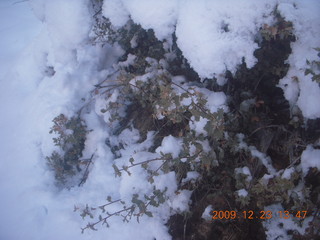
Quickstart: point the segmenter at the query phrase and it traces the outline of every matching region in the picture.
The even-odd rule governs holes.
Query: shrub
[[[50,156],[46,157],[47,162],[50,168],[54,171],[55,177],[59,185],[68,185],[68,178],[75,175],[82,170],[81,164],[82,166],[87,160],[81,160],[83,150],[87,132],[86,126],[82,120],[78,117],[73,117],[68,119],[65,115],[61,114],[52,120],[54,124],[49,133],[51,134],[55,134],[58,136],[53,138],[53,142],[59,149],[59,151],[54,151]]]

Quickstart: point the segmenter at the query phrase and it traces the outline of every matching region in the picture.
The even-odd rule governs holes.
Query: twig
[[[121,169],[118,170],[121,171],[125,171],[130,168],[134,167],[138,165],[140,165],[154,161],[164,160],[165,161],[169,159],[159,158],[153,158],[155,159],[151,159],[137,163],[131,163],[131,165],[129,166],[127,166]]]
[[[95,89],[94,90],[99,87],[105,82],[110,79],[108,78],[120,71],[119,69],[117,70],[116,70],[113,72],[107,75],[105,79],[99,83],[93,86],[95,86]]]
[[[93,16],[94,17],[95,17],[100,13],[102,12],[102,8],[96,12]]]
[[[85,171],[81,180],[79,184],[78,183],[79,188],[82,184],[84,184],[88,177],[89,171],[89,167],[92,162],[92,161],[94,154],[92,154],[86,167]]]
[[[256,129],[248,136],[250,137],[255,133],[265,128],[266,128],[281,127],[278,125],[269,125],[267,126],[263,126]]]
[[[163,160],[165,162],[161,164],[160,167],[158,167],[155,171],[155,172],[159,170],[166,162],[170,160],[175,160],[173,159],[167,158],[161,157],[163,158],[157,158],[151,159],[144,161],[136,163],[131,163],[131,165],[129,166],[122,166],[124,167],[118,170],[121,171],[126,171],[130,168],[147,163],[155,161]],[[191,159],[200,155],[203,151],[202,149],[201,151],[200,151],[194,155],[192,156],[186,157],[184,158]]]
[[[287,169],[291,167],[299,160],[300,160],[300,157],[297,157],[297,158],[293,160],[291,164],[287,167],[285,168]]]
[[[113,216],[118,215],[123,212],[131,210],[129,213],[134,211],[134,205],[133,205],[129,207],[118,211],[110,214],[110,213],[107,212],[107,216],[103,218],[101,218],[97,221],[93,223],[88,223],[86,227],[80,229],[83,230],[80,232],[84,233],[85,230],[90,228],[90,229],[94,230],[98,230],[94,228],[96,225],[102,222],[102,224],[107,224],[107,219],[108,219]]]
[[[114,203],[119,202],[122,200],[120,199],[112,201],[111,201],[106,204],[99,206],[100,209],[102,209],[109,205],[113,204]]]

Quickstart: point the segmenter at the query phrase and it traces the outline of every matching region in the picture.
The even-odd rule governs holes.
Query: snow
[[[212,217],[211,213],[213,209],[212,205],[208,205],[204,211],[202,215],[202,218],[208,221],[212,219]]]
[[[181,213],[189,210],[189,205],[191,201],[190,199],[192,192],[193,191],[186,190],[182,190],[177,193],[175,198],[171,201],[170,200],[168,201],[170,206],[171,207],[179,213]]]
[[[143,239],[171,239],[165,224],[172,212],[188,211],[192,192],[188,190],[179,191],[175,173],[171,172],[154,177],[154,184],[148,183],[146,171],[139,166],[130,169],[131,176],[125,173],[115,179],[112,164],[129,166],[128,158],[133,157],[138,162],[161,157],[161,153],[171,154],[173,158],[178,158],[182,147],[182,139],[167,135],[154,153],[145,152],[152,146],[154,133],[149,132],[145,141],[141,143],[139,132],[134,128],[124,130],[116,139],[111,135],[114,126],[110,124],[110,114],[101,112],[110,102],[120,100],[119,92],[114,91],[108,100],[92,96],[93,86],[105,80],[105,76],[113,74],[114,64],[123,53],[119,47],[106,44],[102,46],[91,44],[89,37],[92,23],[89,0],[50,1],[46,0],[33,0],[18,2],[11,0],[1,0],[0,5],[0,83],[1,87],[0,102],[0,152],[2,158],[0,162],[0,188],[2,195],[0,202],[0,239],[49,239]],[[158,38],[170,49],[172,34],[176,33],[179,47],[190,64],[201,78],[217,77],[220,85],[226,84],[223,74],[227,69],[234,73],[243,59],[249,68],[257,62],[252,53],[258,46],[254,41],[259,27],[265,23],[272,24],[271,12],[279,1],[278,9],[285,18],[293,22],[297,41],[291,44],[293,51],[288,60],[290,68],[286,77],[281,80],[280,85],[292,106],[298,105],[305,117],[313,119],[320,117],[320,87],[308,76],[304,76],[307,60],[317,60],[316,51],[312,48],[320,46],[319,1],[268,0],[228,1],[154,0],[104,0],[103,14],[108,17],[115,27],[124,26],[130,19],[144,28],[153,30]],[[88,159],[93,153],[93,162],[88,179],[83,186],[69,189],[60,189],[55,186],[53,173],[47,169],[45,158],[57,149],[49,132],[53,118],[62,113],[71,118],[84,105],[82,116],[90,130],[87,136],[83,157]],[[91,205],[96,206],[103,204],[107,196],[125,199],[129,204],[133,193],[141,196],[152,193],[153,187],[162,190],[166,190],[167,202],[153,210],[154,218],[142,217],[139,224],[134,220],[124,225],[121,218],[110,218],[110,228],[99,227],[99,231],[81,233],[80,228],[86,224],[77,212],[73,212],[73,206]],[[226,94],[193,87],[197,91],[201,92],[207,100],[206,108],[215,113],[219,108],[228,111]],[[303,174],[307,174],[310,167],[320,168],[320,150],[308,146],[301,156],[301,166]],[[276,173],[268,157],[243,141],[245,135],[239,134],[239,149],[249,150],[252,156],[259,158],[266,167],[269,174],[263,178],[267,181]],[[278,233],[273,229],[280,223],[273,218],[265,225],[269,239],[284,233],[294,225],[291,221],[283,220],[284,230]],[[128,148],[119,150],[122,157],[116,159],[106,143],[108,139],[114,143],[120,143]],[[205,118],[191,122],[189,127],[204,135]],[[183,182],[196,180],[200,175],[196,172],[188,172]],[[163,162],[155,161],[149,164],[150,170],[156,170]],[[136,56],[130,55],[122,67],[132,64]],[[281,177],[286,178],[291,177],[292,169],[286,169]],[[249,169],[245,167],[238,171],[252,178]],[[239,196],[247,196],[246,189],[238,190]],[[181,76],[176,76],[174,81],[187,81]],[[190,105],[193,99],[184,99],[184,105]],[[204,151],[208,151],[209,143],[203,142]],[[118,205],[109,207],[111,211],[117,210]],[[135,46],[136,42],[133,38],[130,45]],[[151,75],[142,76],[146,81]]]
[[[192,115],[191,120],[189,123],[190,129],[194,130],[195,131],[197,136],[201,134],[202,134],[206,135],[207,133],[204,128],[205,128],[206,125],[208,121],[207,119],[202,117],[201,115],[198,122],[197,120],[196,120],[194,116],[193,117]]]
[[[247,197],[248,193],[246,189],[241,189],[236,191],[239,197]]]
[[[250,146],[249,149],[251,153],[252,157],[257,157],[267,169],[270,174],[274,175],[276,172],[275,168],[273,167],[271,162],[271,158],[267,156],[263,153],[257,150],[254,146]]]
[[[207,100],[206,106],[211,113],[215,113],[216,112],[220,109],[222,109],[225,111],[223,112],[228,112],[228,108],[226,105],[225,106],[227,97],[226,97],[225,93],[221,92],[216,92],[210,91],[207,89],[199,89],[200,92],[204,95]]]
[[[182,144],[182,139],[180,139],[176,138],[171,135],[168,136],[163,138],[163,140],[161,146],[156,149],[156,152],[160,154],[161,152],[165,154],[171,154],[172,158],[176,158],[178,157],[181,150]]]
[[[71,63],[77,62],[78,58],[77,47],[88,39],[88,36],[91,25],[90,16],[87,5],[89,1],[84,1],[72,0],[68,1],[59,0],[55,1],[43,1],[43,13],[38,13],[38,15],[45,15],[45,21],[53,49],[53,57],[56,64],[60,63],[62,68]],[[38,5],[37,1],[32,6]],[[57,17],[57,13],[59,13],[59,17]],[[38,9],[34,11],[39,11]]]
[[[182,183],[185,183],[191,181],[191,182],[197,180],[200,176],[200,174],[198,172],[194,171],[189,171],[187,174],[186,178],[182,179]]]
[[[108,54],[104,56],[105,50],[87,43],[88,29],[91,23],[86,8],[87,1],[33,1],[29,2],[38,7],[37,16],[43,14],[43,25],[34,19],[23,18],[17,23],[18,29],[24,29],[29,23],[33,27],[25,34],[17,30],[11,36],[8,30],[8,40],[18,39],[16,49],[7,52],[0,64],[8,60],[16,63],[13,68],[1,69],[1,83],[0,108],[2,113],[0,120],[1,141],[0,150],[2,157],[0,168],[0,188],[3,195],[0,201],[1,218],[0,239],[62,239],[148,239],[170,239],[162,220],[157,217],[150,219],[141,218],[139,225],[136,221],[124,225],[121,219],[113,218],[110,222],[110,229],[103,228],[96,232],[86,232],[81,235],[81,227],[86,225],[77,212],[73,212],[73,205],[80,206],[86,204],[96,206],[104,203],[104,199],[109,195],[116,199],[125,187],[126,181],[115,178],[111,164],[113,157],[105,142],[110,130],[106,128],[94,111],[83,110],[83,118],[87,121],[88,129],[95,129],[89,133],[85,142],[84,159],[94,153],[93,164],[87,181],[82,187],[62,190],[55,187],[53,173],[47,169],[44,157],[49,155],[55,148],[51,137],[48,133],[54,117],[61,113],[70,118],[84,103],[81,98],[88,99],[88,95],[94,84],[101,82],[118,56],[115,48],[107,47]],[[27,16],[33,16],[27,2],[16,4],[7,0],[6,14],[0,16],[9,20],[8,15],[16,16],[23,13]],[[51,66],[54,70],[54,74],[48,74],[44,71]],[[8,44],[1,41],[1,52]],[[57,12],[61,12],[60,18],[54,17]],[[175,204],[180,207],[181,200]],[[141,231],[141,226],[147,227]],[[60,7],[67,8],[62,11]],[[6,24],[1,18],[1,23]]]
[[[202,1],[178,0],[153,1],[141,0],[124,0],[118,1],[112,0],[104,1],[104,14],[115,26],[120,27],[124,25],[130,18],[136,23],[141,25],[144,29],[153,29],[157,38],[161,41],[165,39],[170,41],[172,34],[175,33],[178,40],[178,45],[189,62],[201,78],[211,78],[228,70],[235,72],[237,65],[241,63],[244,57],[247,67],[252,67],[256,62],[253,52],[259,46],[254,42],[256,32],[262,24],[271,22],[271,12],[276,1],[261,1],[257,2],[253,0],[242,2],[231,0],[225,2],[201,0]]]
[[[25,11],[27,4],[23,3],[18,4],[11,0],[2,0],[0,3],[0,32],[1,36],[0,41],[0,79],[2,79],[7,70],[11,69],[12,65],[14,65],[15,61],[24,49],[29,42],[37,35],[41,27],[41,23],[36,19],[31,11]],[[24,37],[20,38],[22,34]]]
[[[315,167],[316,168],[320,171],[320,150],[314,149],[312,146],[308,145],[306,149],[303,152],[301,156],[301,165],[304,176],[306,176],[309,170],[309,168]]]
[[[235,174],[242,174],[246,175],[246,179],[249,183],[252,179],[252,176],[250,171],[248,167],[247,166],[240,168],[236,168],[235,170]]]
[[[271,158],[265,154],[257,150],[258,149],[254,146],[248,146],[244,139],[245,136],[243,134],[239,133],[238,135],[237,133],[238,143],[237,150],[245,150],[250,151],[252,157],[254,157],[258,158],[265,167],[266,167],[269,174],[273,175],[277,172],[276,171],[272,165],[271,160]],[[245,168],[245,170],[242,169],[237,171],[240,173],[242,173],[246,175],[251,176],[250,172]]]
[[[252,67],[256,61],[253,55],[253,51],[258,47],[254,40],[254,34],[261,25],[270,21],[269,17],[264,18],[261,16],[267,16],[271,14],[273,1],[230,1],[209,1],[203,0],[201,1],[183,1],[179,13],[176,30],[176,34],[178,39],[178,45],[189,62],[201,78],[210,78],[225,72],[228,68],[231,72],[235,72],[237,65],[241,63],[244,57],[247,67]]]
[[[161,40],[167,39],[170,43],[173,32],[177,37],[177,43],[184,56],[202,79],[216,77],[221,85],[226,84],[222,77],[226,70],[236,73],[237,67],[244,60],[249,69],[257,62],[253,54],[258,47],[256,41],[258,29],[265,24],[271,25],[273,23],[272,14],[276,5],[279,12],[287,21],[291,21],[294,26],[294,33],[297,38],[295,42],[291,45],[293,52],[289,57],[288,61],[290,68],[287,76],[280,81],[279,85],[284,91],[285,96],[292,106],[298,105],[305,118],[314,119],[320,117],[320,109],[317,104],[312,104],[320,101],[320,88],[318,84],[312,81],[310,76],[304,76],[304,71],[307,67],[306,60],[312,61],[317,59],[317,54],[314,48],[320,46],[320,18],[318,13],[320,9],[320,3],[316,1],[308,1],[304,3],[292,0],[288,1],[256,1],[252,0],[240,2],[235,0],[222,1],[210,1],[206,0],[196,1],[186,0],[182,1],[176,0],[169,1],[123,0],[119,1],[109,0],[104,2],[104,16],[109,17],[114,26],[121,27],[130,19],[146,29],[153,29],[157,38]]]
[[[108,0],[104,2],[103,12],[106,17],[110,18],[111,23],[117,27],[123,26],[131,18],[136,23],[141,25],[145,29],[153,29],[157,38],[161,40],[167,38],[174,32],[175,26],[176,17],[178,8],[178,1],[166,0],[159,1],[155,0],[125,0],[121,1],[113,0]]]
[[[280,218],[279,214],[279,210],[280,211],[284,212],[289,210],[283,208],[280,204],[276,204],[265,207],[264,211],[271,211],[273,217],[265,221],[263,221],[263,225],[266,230],[266,234],[267,240],[280,239],[290,239],[293,237],[288,234],[290,231],[296,231],[300,233],[300,234],[304,234],[305,231],[308,226],[308,224],[311,220],[311,217],[305,219],[302,226],[301,227],[296,224],[295,223],[293,219],[293,215],[290,214],[290,218],[286,219],[284,218]]]
[[[128,11],[124,8],[122,1],[114,0],[106,0],[108,1],[104,1],[103,10],[103,14],[110,19],[111,23],[116,27],[120,27],[124,26],[129,19],[129,15]]]
[[[268,174],[264,174],[264,175],[261,179],[260,181],[265,185],[266,185],[270,182],[268,181],[274,177],[275,176]]]
[[[284,95],[289,102],[293,106],[297,105],[302,112],[304,117],[311,119],[320,118],[320,108],[316,103],[320,101],[320,85],[312,81],[310,75],[305,76],[304,73],[305,69],[308,68],[306,60],[312,61],[315,60],[319,60],[315,48],[320,46],[320,18],[319,14],[320,8],[320,1],[307,1],[303,4],[298,1],[288,1],[290,2],[278,4],[278,9],[282,16],[284,16],[287,21],[291,21],[294,26],[294,33],[297,38],[295,42],[291,44],[292,49],[292,53],[289,57],[288,62],[291,65],[286,77],[281,80],[279,85],[284,91]]]
[[[289,168],[285,169],[286,170],[282,173],[281,178],[287,179],[291,179],[291,175],[295,172],[295,168],[293,167]]]

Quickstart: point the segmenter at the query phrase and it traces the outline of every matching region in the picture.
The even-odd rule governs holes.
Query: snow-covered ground
[[[107,196],[119,197],[120,181],[114,177],[114,172],[110,164],[111,153],[104,143],[109,131],[99,128],[99,120],[96,114],[87,114],[89,128],[100,129],[90,134],[87,148],[88,156],[95,152],[97,157],[91,176],[83,187],[59,191],[55,188],[53,173],[47,169],[45,157],[51,154],[53,149],[52,136],[48,134],[53,118],[63,112],[67,117],[78,109],[82,98],[86,96],[94,83],[101,81],[120,52],[109,47],[101,48],[86,44],[86,39],[90,26],[89,14],[86,5],[88,1],[47,1],[44,9],[39,1],[15,3],[15,1],[1,1],[1,34],[7,36],[1,39],[1,84],[0,107],[1,111],[0,124],[0,150],[1,154],[0,169],[0,187],[1,191],[0,206],[1,216],[0,239],[8,240],[31,239],[60,239],[152,239],[155,235],[159,239],[169,239],[167,229],[158,218],[146,219],[142,218],[139,225],[135,220],[126,225],[118,218],[111,219],[109,230],[104,227],[97,232],[87,231],[81,235],[81,228],[86,225],[77,212],[73,212],[74,205],[94,204],[92,205],[104,204]],[[29,4],[30,3],[39,19],[45,16],[45,25],[35,18]]]
[[[121,219],[115,218],[110,221],[111,228],[82,233],[81,229],[85,224],[73,209],[74,205],[87,204],[100,205],[107,196],[126,198],[135,184],[137,188],[145,188],[138,172],[131,179],[115,178],[112,166],[112,154],[104,142],[110,131],[102,125],[99,111],[89,110],[84,116],[89,128],[96,130],[88,134],[84,157],[89,157],[95,152],[95,163],[84,186],[67,190],[57,190],[54,185],[53,173],[47,169],[45,158],[56,149],[48,132],[52,124],[52,119],[61,113],[71,117],[83,104],[82,99],[88,100],[94,84],[102,81],[122,53],[121,49],[107,45],[103,47],[93,45],[88,41],[92,22],[88,0],[31,0],[27,1],[1,0],[0,5],[0,121],[0,211],[1,215],[0,230],[0,239],[7,240],[31,239],[35,240],[104,239],[171,239],[164,224],[168,218],[169,210],[164,207],[157,217],[149,218],[142,218],[139,225],[135,220],[124,224]],[[132,20],[147,29],[152,28],[159,39],[170,41],[171,34],[175,31],[178,38],[178,44],[190,64],[203,78],[217,76],[227,68],[234,72],[237,66],[244,58],[249,68],[256,63],[252,52],[258,47],[253,38],[254,34],[263,23],[272,24],[271,12],[275,3],[279,2],[279,10],[283,16],[294,23],[297,40],[293,45],[293,54],[289,57],[290,71],[280,84],[292,106],[299,105],[304,116],[312,119],[320,117],[320,90],[319,85],[303,74],[306,67],[306,58],[311,61],[317,59],[317,53],[313,48],[320,47],[320,22],[319,18],[320,2],[316,0],[302,1],[285,0],[259,1],[252,0],[244,1],[179,1],[105,0],[103,12],[115,26],[121,27],[131,15]],[[310,167],[319,167],[319,151],[310,146],[305,151],[302,157],[304,173]],[[189,191],[179,197],[172,196],[171,208],[187,208]],[[169,175],[159,180],[159,188],[170,185],[169,194],[175,192],[174,176]],[[170,145],[180,142],[172,137],[167,137],[158,151],[171,152]],[[123,141],[128,141],[128,135],[134,150],[134,133],[127,132]],[[225,94],[219,98],[224,104]],[[294,76],[300,78],[299,82],[294,81]]]

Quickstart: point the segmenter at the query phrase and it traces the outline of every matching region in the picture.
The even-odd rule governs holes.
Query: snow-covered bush
[[[92,211],[102,210],[97,221],[89,224],[82,230],[92,229],[99,223],[108,225],[107,221],[111,216],[120,215],[126,221],[133,216],[138,218],[144,215],[153,216],[152,211],[148,208],[154,208],[173,200],[172,193],[167,193],[167,186],[161,190],[157,188],[159,178],[163,175],[174,173],[179,184],[176,193],[180,190],[180,185],[189,171],[208,172],[214,166],[218,165],[215,149],[210,147],[209,138],[217,142],[223,138],[224,125],[224,113],[223,108],[227,109],[224,105],[224,94],[212,92],[202,87],[182,82],[183,78],[173,77],[167,70],[163,60],[158,61],[146,56],[145,73],[139,76],[141,69],[135,68],[136,72],[132,71],[131,65],[135,65],[140,56],[135,58],[130,62],[119,62],[119,75],[108,85],[105,81],[96,85],[95,96],[101,107],[99,111],[108,125],[115,127],[113,141],[109,140],[107,144],[113,152],[115,157],[113,167],[115,171],[115,176],[119,177],[135,175],[138,171],[149,184],[143,195],[138,192],[133,192],[132,197],[127,200],[121,199],[115,201],[109,200],[110,204],[117,204],[121,210],[110,213],[100,207],[78,209],[83,217],[93,216]],[[136,140],[132,142],[128,139],[127,133],[137,131],[134,136]],[[101,99],[104,99],[105,105],[101,105]],[[186,180],[182,185],[186,185],[190,181]],[[154,189],[149,192],[147,188]],[[135,170],[135,168],[141,168],[141,170]],[[129,105],[120,104],[125,102]]]
[[[53,138],[53,142],[59,149],[51,154],[51,156],[46,157],[49,167],[54,171],[55,177],[59,185],[69,186],[75,184],[70,182],[70,178],[75,175],[82,170],[82,165],[90,164],[91,163],[81,159],[85,141],[86,139],[86,135],[88,132],[84,123],[79,117],[71,117],[69,120],[65,115],[61,114],[52,120],[54,124],[50,131],[50,134],[54,134],[58,136]]]
[[[232,235],[241,240],[258,231],[262,238],[269,234],[265,226],[272,225],[275,219],[263,219],[255,223],[241,219],[223,219],[213,222],[200,218],[209,205],[216,211],[261,211],[278,206],[278,211],[289,209],[296,212],[307,211],[305,215],[294,220],[290,229],[298,229],[290,236],[301,237],[306,233],[313,237],[319,234],[311,227],[319,218],[319,191],[315,182],[319,173],[318,165],[308,159],[319,145],[315,125],[308,124],[304,110],[291,110],[296,103],[291,101],[279,84],[287,75],[291,68],[288,59],[292,54],[293,44],[300,40],[296,35],[294,22],[286,17],[283,5],[275,5],[253,3],[248,7],[253,24],[241,15],[240,22],[233,16],[214,11],[218,18],[207,9],[216,9],[216,3],[208,4],[209,8],[205,9],[203,3],[198,4],[188,2],[176,17],[173,4],[167,5],[176,28],[164,19],[158,22],[148,15],[149,22],[139,14],[141,10],[128,1],[109,1],[92,1],[95,21],[90,43],[101,47],[113,45],[121,55],[110,71],[101,72],[101,80],[90,89],[90,96],[80,111],[79,118],[66,119],[62,114],[54,120],[55,125],[51,130],[60,136],[54,140],[62,152],[54,152],[47,158],[58,179],[63,183],[68,174],[74,174],[76,170],[80,171],[82,152],[95,141],[86,140],[87,131],[80,117],[92,119],[92,114],[99,119],[97,130],[105,134],[104,148],[108,148],[112,156],[102,160],[109,161],[120,184],[118,196],[108,196],[106,202],[95,205],[75,206],[83,219],[90,217],[90,222],[82,230],[98,230],[101,224],[108,226],[112,217],[118,217],[127,222],[133,217],[139,221],[147,217],[158,218],[174,228],[187,228],[184,233],[172,232],[173,238],[188,234],[194,238],[205,239]],[[305,74],[310,74],[317,80],[318,62],[314,60],[309,62]],[[186,13],[194,14],[191,10],[193,6],[197,7],[194,16],[200,17],[199,13],[205,13],[205,21],[190,22]],[[205,33],[192,35],[188,28],[198,31],[202,22]],[[276,237],[287,236],[281,225],[277,225],[279,232]],[[261,13],[251,10],[262,6],[267,6]],[[86,180],[89,170],[87,166],[81,184]],[[168,16],[164,9],[156,14]],[[227,11],[229,4],[223,5],[221,9]],[[85,162],[88,167],[92,158]]]

